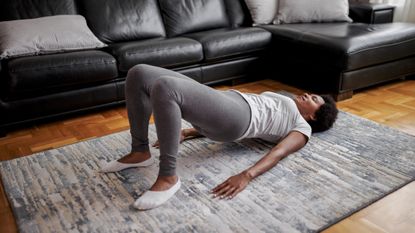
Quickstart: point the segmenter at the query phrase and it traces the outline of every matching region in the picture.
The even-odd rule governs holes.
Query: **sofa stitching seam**
[[[76,64],[66,65],[53,66],[40,68],[28,69],[11,69],[10,72],[13,73],[25,71],[36,71],[48,69],[54,69],[66,67],[77,66],[95,65],[101,65],[116,64],[115,60],[110,62],[98,62],[92,63],[94,62],[86,63],[80,63]]]

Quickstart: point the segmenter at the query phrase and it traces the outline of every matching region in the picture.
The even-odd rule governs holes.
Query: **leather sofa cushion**
[[[200,42],[203,46],[204,56],[206,61],[216,60],[229,57],[247,54],[264,49],[266,47],[270,44],[272,36],[270,32],[260,28],[239,28],[235,29],[219,29],[183,35],[183,36],[192,38]]]
[[[28,0],[2,0],[0,3],[0,21],[24,19],[36,18],[46,16],[66,14],[66,15],[77,14],[76,8],[74,0],[42,0],[38,1]]]
[[[99,39],[107,43],[126,41],[141,39],[145,39],[165,36],[165,32],[162,20],[158,6],[157,0],[136,0],[132,1],[118,0],[80,0],[80,11],[84,14],[91,29]]]
[[[126,72],[134,65],[142,63],[164,67],[172,67],[199,62],[203,59],[202,47],[200,43],[191,39],[178,37],[169,39],[161,38],[154,39],[132,42],[118,43],[110,45],[109,48],[119,63],[119,70],[122,72]]]
[[[225,0],[224,3],[225,1],[226,10],[231,27],[235,28],[236,27],[252,25],[252,21],[250,17],[250,13],[246,5],[244,0]]]
[[[160,6],[168,36],[171,37],[187,33],[230,26],[227,18],[225,6],[222,0],[159,0]]]
[[[14,99],[32,96],[39,96],[48,93],[58,92],[60,90],[76,89],[78,86],[112,79],[118,76],[115,58],[109,54],[102,51],[85,51],[39,56],[25,57],[13,59],[7,63],[8,73],[9,92],[8,99]]]
[[[384,24],[336,23],[322,23],[318,24],[302,24],[280,25],[267,25],[263,27],[272,32],[277,50],[286,56],[290,56],[295,59],[299,59],[308,60],[312,62],[334,67],[343,71],[347,71],[400,59],[415,54],[415,24],[405,23]]]

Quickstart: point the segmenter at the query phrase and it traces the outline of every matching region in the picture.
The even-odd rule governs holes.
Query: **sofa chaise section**
[[[301,87],[318,92],[326,92],[335,94],[338,100],[351,97],[353,91],[386,81],[415,73],[415,25],[408,23],[367,24],[359,23],[317,23],[313,24],[298,24],[263,26],[273,34],[273,51],[278,54],[274,62],[282,68],[280,78]]]

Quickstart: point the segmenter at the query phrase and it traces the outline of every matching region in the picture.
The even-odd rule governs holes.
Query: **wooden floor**
[[[125,108],[121,106],[92,113],[86,114],[44,124],[36,125],[29,128],[20,129],[9,133],[7,137],[0,138],[0,160],[7,160],[58,147],[106,135],[128,129],[128,122]],[[355,94],[352,99],[339,102],[338,107],[342,110],[373,120],[411,134],[415,136],[415,80],[401,80],[395,82],[364,90]],[[327,233],[348,232],[383,232],[404,233],[415,232],[415,181],[355,214],[326,230]],[[260,93],[264,91],[286,90],[295,93],[301,93],[301,91],[272,80],[263,80],[232,86],[226,85],[214,86],[218,89],[227,89],[232,88],[245,92]],[[2,185],[0,185],[0,233],[17,232],[16,225],[8,202],[5,196]]]

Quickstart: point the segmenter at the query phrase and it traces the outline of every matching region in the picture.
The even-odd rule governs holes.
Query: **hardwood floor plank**
[[[398,191],[391,194],[377,202],[353,215],[325,231],[325,233],[342,232],[348,232],[343,229],[349,229],[349,232],[366,232],[367,228],[371,230],[368,232],[378,232],[403,233],[414,232],[415,228],[415,205],[413,205],[415,198],[415,181],[402,188]],[[364,228],[366,230],[359,231]],[[361,229],[358,231],[355,229]]]
[[[9,208],[9,204],[5,195],[5,194],[1,178],[1,175],[0,177],[0,185],[1,183],[0,190],[0,214],[3,213],[5,213],[7,208]]]
[[[11,208],[7,200],[6,195],[4,191],[1,176],[0,178],[0,232],[3,233],[13,233],[17,232],[17,226],[13,216]]]
[[[70,144],[75,143],[80,140],[74,137],[69,137],[71,138],[58,138],[54,140],[49,140],[45,143],[34,144],[34,145],[30,147],[30,148],[33,153],[61,147],[65,145],[69,145]]]

